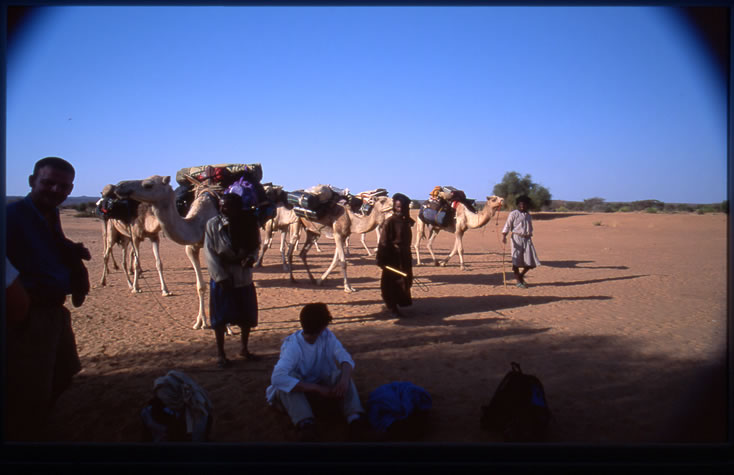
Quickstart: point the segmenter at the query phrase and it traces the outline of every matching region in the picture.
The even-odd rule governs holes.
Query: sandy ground
[[[192,329],[197,309],[194,273],[181,246],[164,237],[161,246],[166,282],[174,295],[162,298],[149,241],[142,244],[143,293],[131,294],[121,270],[111,272],[106,288],[98,286],[102,271],[101,220],[78,217],[67,209],[61,216],[67,236],[88,246],[94,258],[87,264],[93,287],[83,306],[71,312],[83,369],[59,400],[52,416],[47,440],[62,442],[134,443],[140,440],[140,410],[151,395],[153,380],[173,368],[186,372],[208,390],[216,414],[211,439],[219,443],[286,442],[294,439],[287,417],[268,407],[264,395],[283,338],[298,328],[298,313],[305,302],[326,301],[335,317],[331,328],[356,360],[355,381],[364,402],[375,388],[391,381],[409,381],[429,391],[433,402],[428,429],[418,441],[467,444],[502,441],[499,435],[482,431],[479,426],[480,406],[486,404],[513,360],[542,380],[553,416],[549,442],[595,444],[723,441],[726,333],[727,325],[726,215],[619,213],[612,214],[536,215],[534,241],[543,265],[527,274],[528,289],[516,288],[499,233],[507,212],[484,228],[468,231],[464,241],[468,270],[460,271],[456,257],[444,268],[425,264],[414,271],[426,289],[413,288],[414,305],[406,310],[409,318],[394,320],[383,313],[379,287],[379,269],[353,236],[348,270],[349,280],[358,292],[344,293],[340,271],[333,272],[321,288],[309,284],[300,262],[295,272],[300,284],[292,285],[282,270],[276,243],[255,275],[261,322],[251,335],[251,350],[265,357],[258,363],[238,358],[239,337],[228,337],[226,344],[233,366],[218,370],[213,331]],[[335,245],[322,237],[322,253],[311,252],[309,262],[318,276],[330,263]],[[326,442],[343,441],[346,428],[333,419],[323,435]],[[439,256],[446,256],[455,236],[441,232],[434,245]],[[719,425],[694,424],[706,420],[721,421]],[[374,246],[373,232],[366,239]]]

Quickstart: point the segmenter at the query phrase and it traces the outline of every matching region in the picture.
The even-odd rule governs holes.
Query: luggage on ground
[[[485,430],[502,432],[505,442],[536,442],[544,440],[551,417],[543,386],[539,379],[535,376],[523,373],[518,363],[511,361],[511,371],[507,373],[500,383],[488,405],[481,406],[480,426]]]

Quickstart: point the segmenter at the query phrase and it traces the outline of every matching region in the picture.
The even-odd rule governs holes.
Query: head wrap
[[[403,206],[404,209],[408,211],[410,204],[411,201],[409,197],[401,193],[395,193],[392,198],[395,201],[400,201]]]

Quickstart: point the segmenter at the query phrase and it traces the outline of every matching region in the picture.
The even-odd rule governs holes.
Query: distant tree
[[[501,183],[494,186],[493,194],[504,198],[506,206],[510,209],[516,207],[516,200],[519,196],[526,195],[530,198],[531,202],[530,210],[538,210],[550,203],[551,199],[551,194],[547,188],[533,182],[529,173],[522,178],[517,172],[513,171],[505,173]]]
[[[584,199],[584,210],[590,212],[600,212],[606,210],[605,200],[603,198],[595,197],[594,198]]]

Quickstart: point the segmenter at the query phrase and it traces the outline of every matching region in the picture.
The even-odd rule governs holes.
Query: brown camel
[[[426,246],[435,264],[436,265],[445,266],[448,262],[455,254],[459,255],[461,269],[466,270],[463,255],[463,244],[462,239],[465,232],[469,229],[473,229],[481,227],[487,224],[491,219],[502,207],[504,203],[504,199],[493,195],[487,197],[487,202],[482,210],[477,213],[471,212],[463,203],[458,202],[454,219],[450,225],[446,227],[441,227],[433,225],[426,225],[419,217],[416,221],[416,226],[414,246],[416,254],[416,261],[417,265],[421,265],[419,246],[421,241],[425,236],[425,229],[428,228],[429,234]],[[432,249],[432,244],[435,238],[442,229],[455,234],[455,241],[454,246],[448,257],[441,261],[437,260]]]
[[[161,176],[155,175],[143,180],[121,181],[117,186],[116,193],[122,197],[128,197],[144,203],[149,203],[164,232],[175,242],[185,246],[185,251],[195,270],[197,291],[199,299],[199,310],[193,329],[207,328],[205,304],[205,297],[206,285],[203,278],[199,256],[204,240],[206,222],[212,217],[218,214],[217,190],[194,181],[197,186],[194,200],[186,216],[181,218],[176,208],[174,191],[170,184],[170,176]]]
[[[342,270],[345,292],[351,292],[355,291],[348,282],[345,252],[346,238],[353,233],[365,233],[374,230],[380,223],[384,222],[384,216],[380,216],[392,211],[392,199],[388,197],[379,197],[372,211],[366,216],[353,213],[348,205],[344,205],[337,203],[332,203],[326,214],[320,219],[314,219],[300,218],[299,220],[306,232],[306,238],[302,249],[299,254],[311,282],[320,286],[339,261]],[[336,247],[333,259],[329,267],[318,280],[314,278],[308,266],[306,257],[310,248],[322,233],[333,237]],[[296,234],[290,234],[288,253],[288,263],[291,281],[296,283],[293,273],[292,263]]]

